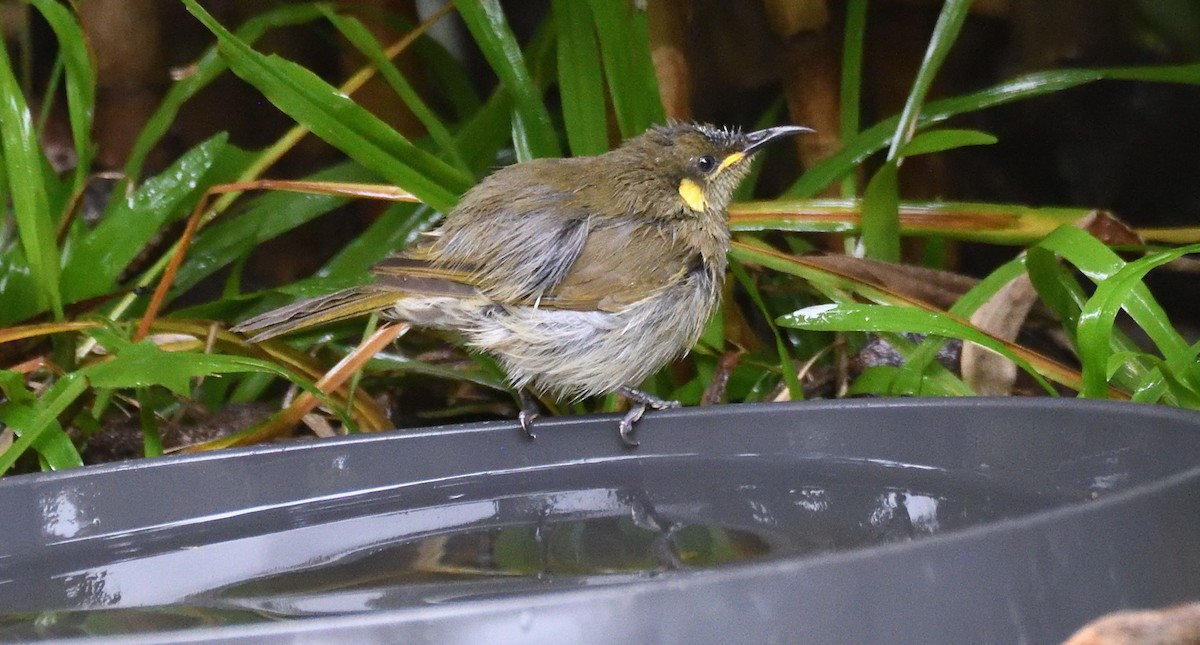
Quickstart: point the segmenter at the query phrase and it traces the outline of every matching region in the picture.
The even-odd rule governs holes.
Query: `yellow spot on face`
[[[734,152],[727,156],[721,163],[718,169],[718,173],[725,170],[731,166],[737,163],[745,158],[745,154],[741,152]]]
[[[689,178],[685,178],[681,180],[679,187],[679,193],[684,202],[693,210],[699,212],[705,211],[708,205],[702,188],[696,182]]]

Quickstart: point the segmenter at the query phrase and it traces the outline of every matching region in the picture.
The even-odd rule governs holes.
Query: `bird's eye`
[[[697,160],[697,165],[700,171],[704,173],[708,173],[714,170],[717,166],[717,160],[711,155],[704,155]]]

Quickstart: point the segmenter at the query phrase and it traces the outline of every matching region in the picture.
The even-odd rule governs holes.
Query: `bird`
[[[754,154],[773,141],[813,130],[798,125],[778,126],[749,132],[707,124],[674,122],[654,127],[597,156],[534,159],[499,168],[465,193],[440,225],[412,247],[375,264],[369,283],[264,312],[231,328],[255,343],[293,331],[376,312],[386,319],[456,333],[466,346],[498,358],[521,402],[519,425],[530,439],[540,410],[532,390],[561,401],[618,392],[631,403],[618,425],[621,440],[634,447],[633,428],[647,411],[680,406],[637,389],[645,379],[692,348],[720,301],[731,237],[727,210],[737,187],[748,174]]]

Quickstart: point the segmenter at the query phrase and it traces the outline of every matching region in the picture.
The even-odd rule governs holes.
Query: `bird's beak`
[[[771,142],[782,137],[814,132],[811,128],[800,126],[777,126],[747,133],[744,139],[749,143],[742,151],[744,155],[748,156],[754,153]]]
[[[804,133],[815,132],[810,128],[799,126],[779,126],[747,133],[744,137],[748,143],[742,151],[730,153],[721,163],[720,170],[722,171],[746,159],[769,143],[781,137]]]

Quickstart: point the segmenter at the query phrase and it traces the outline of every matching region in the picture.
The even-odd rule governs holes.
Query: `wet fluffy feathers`
[[[705,154],[726,155],[745,147],[740,131],[679,123],[653,129],[606,154],[588,158],[536,160],[498,170],[466,194],[428,242],[376,267],[376,283],[272,311],[235,328],[259,333],[255,340],[372,311],[419,325],[459,332],[468,345],[499,357],[514,388],[529,386],[563,399],[611,392],[621,386],[633,386],[692,347],[718,302],[729,243],[726,211],[731,195],[750,165],[742,162],[713,178],[696,171],[696,157]],[[708,209],[693,212],[679,196],[679,184],[686,177],[703,182]]]

